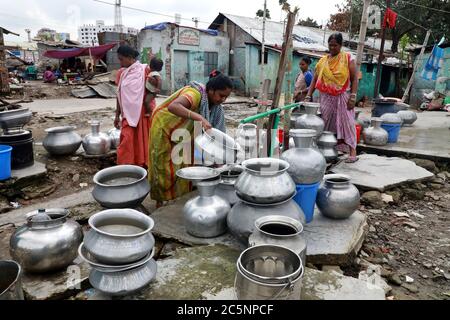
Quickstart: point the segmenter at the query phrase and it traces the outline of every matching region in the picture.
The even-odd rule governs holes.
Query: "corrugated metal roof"
[[[294,28],[294,48],[302,50],[307,50],[319,52],[324,52],[328,50],[327,41],[329,36],[336,31],[296,25]],[[221,13],[217,19],[222,15],[232,21],[237,25],[248,33],[259,42],[262,42],[262,31],[263,23],[262,18],[257,17],[253,18],[234,15]],[[266,25],[266,33],[265,38],[267,45],[282,47],[283,37],[285,27],[283,23],[270,20],[267,20]],[[381,45],[381,39],[377,38],[369,37],[365,43],[367,47],[379,50]],[[392,40],[386,40],[385,46],[385,50],[390,50],[392,45]],[[350,37],[348,33],[342,32],[344,40],[348,41]],[[212,29],[217,29],[217,25],[214,23],[209,27]],[[358,38],[353,38],[352,42],[358,43]],[[416,45],[411,45],[410,48],[416,47]]]
[[[2,27],[0,27],[3,31],[4,34],[12,34],[18,36],[19,36],[21,35],[14,32],[8,30]]]

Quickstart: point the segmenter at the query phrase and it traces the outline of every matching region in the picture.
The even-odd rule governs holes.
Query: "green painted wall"
[[[245,89],[246,93],[251,95],[255,92],[258,92],[260,88],[260,76],[259,51],[260,47],[255,45],[247,45],[246,58],[243,62],[246,64],[246,84]],[[364,96],[367,96],[372,99],[373,97],[377,66],[373,64],[372,71],[369,64],[363,64],[361,70],[363,76],[359,86],[358,95],[358,100]],[[268,63],[265,67],[265,78],[269,78],[272,82],[271,87],[271,91],[273,92],[276,80],[280,57],[279,53],[269,49]],[[291,91],[293,94],[296,77],[300,71],[299,64],[302,56],[295,55],[293,61],[293,70],[289,77],[287,74],[283,87],[284,93],[287,89],[287,84],[289,78],[291,81]],[[318,58],[311,58],[312,62],[311,66],[311,70],[314,70],[319,60]],[[395,79],[391,80],[388,87],[390,92],[391,91],[395,90]],[[318,93],[316,90],[315,97],[318,97]]]

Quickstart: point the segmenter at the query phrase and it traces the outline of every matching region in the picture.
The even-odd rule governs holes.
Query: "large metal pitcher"
[[[0,261],[0,300],[24,300],[21,277],[22,277],[22,270],[21,266],[17,263],[13,261]]]

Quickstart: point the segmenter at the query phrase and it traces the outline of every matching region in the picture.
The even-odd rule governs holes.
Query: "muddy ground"
[[[449,177],[442,184],[428,183],[419,183],[393,191],[395,202],[386,206],[382,204],[373,209],[363,207],[362,211],[367,214],[369,219],[370,231],[355,266],[346,271],[351,275],[356,276],[359,271],[366,269],[369,264],[381,267],[381,274],[392,288],[388,296],[397,299],[450,300],[450,184]]]

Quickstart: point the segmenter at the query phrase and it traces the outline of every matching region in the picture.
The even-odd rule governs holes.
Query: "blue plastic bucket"
[[[401,128],[401,124],[382,124],[381,127],[388,132],[389,137],[388,139],[388,143],[397,143],[400,133]]]
[[[321,183],[319,183],[308,185],[297,185],[297,194],[294,199],[294,200],[302,209],[305,215],[306,223],[311,223],[313,220],[315,209],[316,200],[317,196]]]
[[[5,145],[0,145],[0,181],[3,181],[8,179],[11,178],[11,161],[12,147]]]

